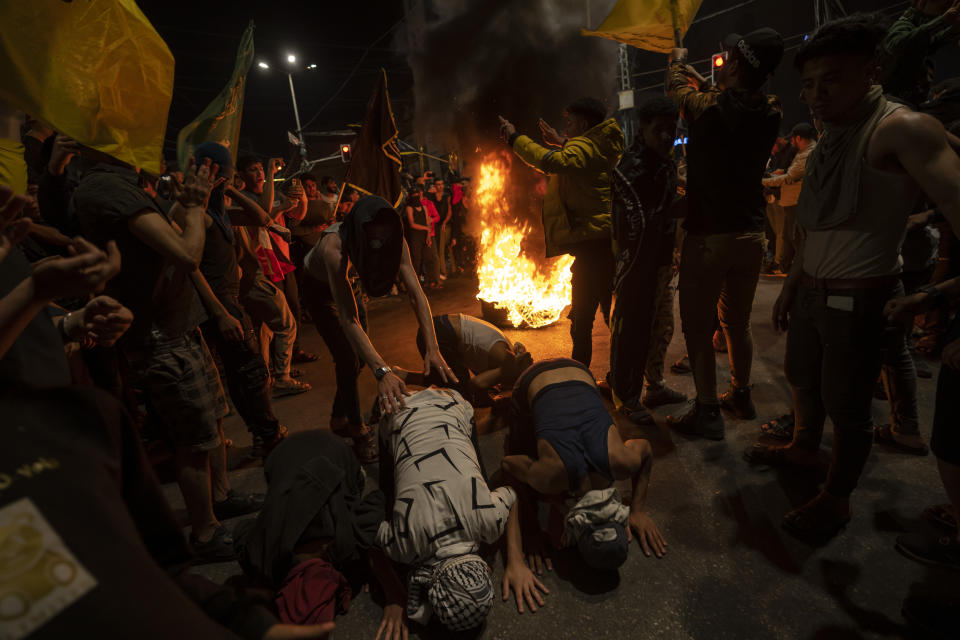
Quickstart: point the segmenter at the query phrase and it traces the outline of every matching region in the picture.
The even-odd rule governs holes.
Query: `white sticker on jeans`
[[[97,581],[78,561],[29,498],[23,498],[0,509],[0,640],[19,640],[29,635],[75,602],[97,585]]]
[[[854,309],[854,298],[850,296],[831,295],[827,297],[826,306],[829,308],[852,312]]]

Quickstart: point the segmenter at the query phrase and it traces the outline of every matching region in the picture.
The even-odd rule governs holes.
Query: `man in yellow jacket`
[[[543,204],[543,223],[548,258],[568,253],[575,256],[572,272],[571,336],[573,341],[572,358],[589,367],[592,355],[592,327],[598,305],[609,322],[614,270],[614,260],[611,243],[611,199],[610,176],[623,151],[624,135],[614,119],[604,120],[607,108],[595,98],[579,98],[564,110],[566,139],[541,119],[539,123],[547,147],[539,145],[527,136],[518,134],[514,125],[500,117],[501,133],[516,154],[530,166],[550,176]]]

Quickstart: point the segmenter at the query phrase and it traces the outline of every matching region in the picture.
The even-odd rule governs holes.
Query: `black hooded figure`
[[[405,246],[403,226],[398,214],[388,202],[378,196],[366,196],[360,198],[341,222],[330,226],[305,258],[302,285],[306,306],[335,361],[337,389],[332,410],[330,428],[336,432],[352,436],[357,444],[357,456],[364,463],[376,460],[377,448],[373,432],[362,420],[357,382],[363,361],[371,367],[379,383],[381,410],[390,411],[402,403],[405,387],[401,379],[395,376],[374,348],[366,334],[366,313],[362,302],[361,289],[370,297],[387,296],[399,280],[407,290],[427,342],[424,370],[437,369],[444,379],[455,382],[455,377],[439,353],[429,305],[410,262],[409,253]],[[351,275],[355,272],[358,278],[351,283]]]
[[[371,297],[387,296],[396,283],[403,251],[403,224],[397,212],[382,198],[375,196],[366,196],[360,198],[343,220],[339,228],[339,235],[344,249],[358,274],[364,291]]]

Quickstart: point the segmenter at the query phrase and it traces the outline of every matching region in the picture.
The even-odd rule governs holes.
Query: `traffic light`
[[[352,149],[350,144],[340,144],[340,154],[342,162],[347,163],[351,162],[351,153]]]
[[[715,85],[716,83],[715,77],[717,72],[722,68],[725,63],[725,53],[717,53],[712,56],[711,65],[711,83]]]

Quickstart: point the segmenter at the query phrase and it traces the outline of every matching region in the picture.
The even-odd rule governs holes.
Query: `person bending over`
[[[403,282],[425,338],[424,376],[435,370],[443,381],[456,384],[457,379],[439,351],[429,305],[411,261],[400,218],[394,209],[381,197],[367,196],[359,200],[344,220],[327,228],[320,240],[306,256],[302,281],[307,308],[334,359],[337,383],[337,390],[332,410],[331,428],[337,431],[346,429],[360,442],[358,454],[363,462],[372,462],[376,455],[375,437],[362,421],[357,383],[362,361],[370,367],[378,382],[378,399],[381,410],[390,413],[404,407],[405,385],[374,347],[366,332],[366,316],[359,290],[352,286],[348,273],[355,268],[363,289],[371,297],[388,295],[398,277]]]
[[[654,522],[644,510],[652,463],[652,451],[648,441],[639,439],[623,441],[601,397],[591,371],[578,362],[564,357],[538,362],[522,374],[513,391],[513,417],[507,442],[508,452],[502,463],[502,471],[533,491],[522,491],[518,502],[511,510],[507,526],[507,564],[503,582],[504,600],[512,588],[521,614],[524,600],[533,612],[544,603],[538,590],[547,591],[524,562],[520,514],[521,502],[532,501],[536,494],[563,499],[566,507],[560,546],[576,546],[584,562],[593,569],[610,570],[618,568],[626,559],[632,532],[636,534],[646,555],[664,556],[667,544]],[[629,508],[622,503],[614,482],[630,478],[634,493]],[[523,504],[525,514],[532,504]]]
[[[521,372],[534,363],[532,357],[521,343],[514,343],[497,327],[480,319],[464,314],[446,314],[433,317],[433,323],[442,357],[450,366],[460,382],[454,387],[469,399],[474,400],[476,395],[484,392],[497,385],[512,387]],[[400,370],[399,373],[406,383],[422,386],[429,383],[420,373]],[[422,356],[426,354],[426,339],[421,328],[417,335],[417,346]]]
[[[475,628],[482,624],[493,605],[494,595],[488,565],[478,554],[479,542],[494,543],[502,536],[516,494],[510,487],[489,490],[476,446],[472,406],[456,391],[430,387],[407,398],[406,407],[380,420],[381,457],[380,484],[391,507],[377,534],[377,544],[391,560],[409,566],[407,612],[409,619],[425,624],[433,613],[448,630],[458,631]]]

